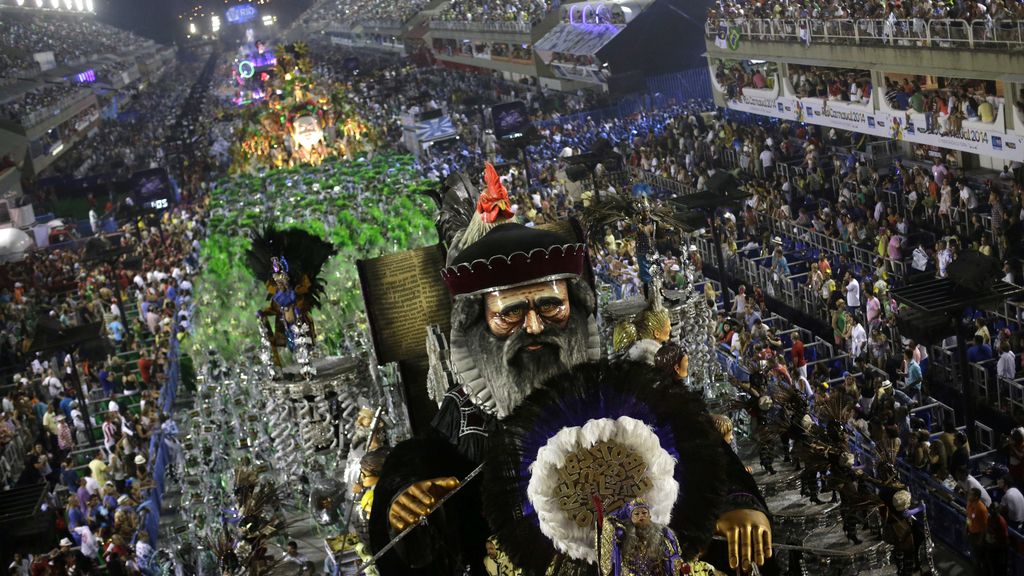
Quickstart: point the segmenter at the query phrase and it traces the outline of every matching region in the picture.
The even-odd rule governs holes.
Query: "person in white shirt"
[[[43,381],[43,385],[49,394],[51,399],[59,396],[63,390],[63,387],[59,379],[55,377],[53,370],[49,370],[47,376]]]
[[[857,279],[848,272],[847,275],[847,283],[845,288],[846,292],[846,302],[850,313],[853,314],[859,309],[861,303],[860,300],[860,285]]]
[[[947,274],[947,268],[952,259],[952,254],[947,248],[945,241],[939,241],[936,245],[936,253],[935,258],[936,260],[937,274],[939,278],[945,278]]]
[[[1011,351],[1009,342],[1003,341],[1000,346],[1001,353],[997,363],[997,376],[1002,379],[1011,380],[1015,379],[1016,365],[1014,353]]]
[[[759,155],[759,159],[766,177],[770,177],[774,172],[774,161],[775,163],[774,155],[769,148],[765,148]]]
[[[1014,529],[1018,529],[1024,521],[1024,496],[1021,492],[1015,485],[1011,476],[1007,475],[999,479],[998,484],[999,488],[1005,491],[1000,503],[1005,512],[1005,516],[1010,528]]]
[[[75,532],[80,535],[81,543],[81,550],[82,555],[88,558],[95,559],[99,551],[99,545],[95,536],[88,525],[82,525],[75,528]]]
[[[859,317],[855,316],[854,325],[851,331],[850,341],[851,353],[851,357],[855,359],[859,358],[865,352],[867,341],[868,340],[866,331]]]
[[[972,488],[977,488],[981,494],[981,500],[987,507],[991,507],[992,503],[991,497],[987,491],[978,480],[965,469],[954,470],[954,477],[960,490],[965,494],[969,494]]]
[[[32,559],[24,557],[20,552],[14,552],[13,559],[8,568],[9,574],[12,576],[30,576],[31,560]]]
[[[926,270],[929,258],[928,254],[923,244],[919,244],[914,250],[912,254],[912,260],[911,267],[914,269],[922,272]]]
[[[972,210],[976,208],[978,204],[975,192],[964,182],[961,185],[959,194],[961,202],[966,209]]]
[[[65,371],[65,373],[69,378],[72,374],[74,366],[74,362],[72,357],[70,353],[65,355],[63,363]]]
[[[746,301],[745,286],[741,285],[734,299],[732,312],[739,317],[744,317],[746,310]]]

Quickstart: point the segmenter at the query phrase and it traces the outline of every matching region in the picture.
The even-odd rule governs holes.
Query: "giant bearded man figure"
[[[601,362],[594,293],[585,278],[586,247],[551,232],[508,223],[499,225],[461,251],[441,273],[454,299],[450,345],[452,362],[460,383],[446,393],[429,436],[412,439],[395,446],[382,469],[370,518],[371,542],[378,551],[406,527],[421,523],[377,563],[381,575],[416,574],[484,574],[485,542],[490,534],[519,567],[538,573],[583,575],[595,571],[596,511],[614,512],[636,498],[648,499],[654,519],[673,528],[690,558],[707,547],[715,531],[728,539],[728,556],[718,566],[761,564],[771,555],[770,521],[755,483],[715,430],[699,396],[660,383],[656,371],[638,364],[608,365]],[[485,471],[438,507],[438,502],[483,462]]]

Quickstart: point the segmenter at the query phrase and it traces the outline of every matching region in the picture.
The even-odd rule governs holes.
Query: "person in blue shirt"
[[[123,338],[124,328],[122,324],[114,317],[107,325],[107,331],[116,344],[120,344]]]
[[[69,532],[76,545],[81,545],[81,535],[75,529],[80,526],[87,525],[86,517],[81,508],[78,496],[73,494],[68,497],[67,506],[67,527]]]
[[[990,360],[995,356],[990,346],[984,343],[984,338],[980,335],[974,335],[974,345],[969,348],[967,352],[968,361],[972,363],[977,363]]]
[[[780,278],[778,279],[790,277],[790,270],[787,259],[785,257],[781,247],[775,247],[772,263],[772,271]]]
[[[78,472],[69,466],[68,460],[61,463],[61,482],[67,487],[70,492],[75,493],[78,489],[80,482]]]
[[[33,406],[33,410],[36,416],[37,422],[42,423],[46,413],[48,409],[48,403],[40,400],[37,395],[37,403]]]
[[[110,374],[105,364],[104,364],[98,373],[98,378],[104,392],[107,397],[111,396],[114,390],[114,385],[110,378]]]
[[[73,395],[74,390],[69,391],[69,395],[62,398],[59,403],[59,408],[66,418],[71,419],[71,404],[75,399]]]
[[[904,392],[910,399],[917,400],[920,393],[923,379],[921,369],[918,362],[914,359],[912,351],[909,349],[905,351],[905,356],[907,364],[907,371]]]

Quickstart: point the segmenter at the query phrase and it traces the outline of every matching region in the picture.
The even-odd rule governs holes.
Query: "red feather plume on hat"
[[[485,172],[484,176],[486,188],[481,194],[477,204],[477,212],[485,223],[491,224],[500,219],[505,221],[515,216],[511,209],[511,204],[507,190],[501,182],[498,174],[492,164],[488,162],[485,166]]]

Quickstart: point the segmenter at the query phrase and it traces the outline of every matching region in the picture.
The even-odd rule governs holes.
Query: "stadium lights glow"
[[[73,0],[64,0],[64,4],[66,9],[68,10],[72,10],[73,6]]]
[[[54,9],[59,9],[59,4],[60,4],[59,0],[51,0],[51,7]]]
[[[85,2],[86,10],[90,12],[94,12],[94,4],[93,0],[85,0]]]
[[[194,34],[193,35],[197,33],[197,27],[195,23],[194,22],[190,22],[189,26],[189,30],[190,34]]]
[[[38,8],[42,8],[43,6],[44,1],[42,0],[36,0],[36,5]]]
[[[26,0],[17,0],[17,4],[19,7],[24,5],[24,1]]]
[[[221,24],[219,16],[214,15],[211,19],[212,29],[213,33],[219,31]]]
[[[82,0],[74,0],[75,8],[78,11],[83,11],[84,9],[84,1]]]

